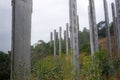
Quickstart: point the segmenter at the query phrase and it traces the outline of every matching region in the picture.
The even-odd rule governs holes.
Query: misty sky
[[[64,30],[66,26],[67,21],[68,23],[69,21],[69,8],[68,1],[70,0],[33,0],[33,6],[32,23],[32,31],[31,36],[32,34],[31,40],[31,44],[33,44],[37,42],[39,40],[49,41],[50,34],[51,30],[53,32],[54,29],[57,29],[57,32],[59,28],[61,25]],[[11,5],[11,0],[1,0],[0,5],[0,52],[1,50],[6,52],[11,49],[11,21],[12,23],[11,15],[12,11],[11,13],[12,8]],[[88,0],[77,0],[78,6],[77,4],[79,18],[80,30],[82,30],[84,26],[85,27],[89,28],[88,17]],[[95,0],[96,12],[97,23],[102,20],[104,20],[104,13],[103,4],[103,0]],[[106,0],[110,2],[108,3],[109,7],[109,12],[110,22],[112,21],[111,16],[112,18],[111,11],[111,2],[114,2],[114,0]]]

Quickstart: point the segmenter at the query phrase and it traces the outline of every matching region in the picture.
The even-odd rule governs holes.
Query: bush
[[[114,64],[110,63],[109,58],[109,54],[103,50],[99,50],[101,51],[96,52],[94,58],[95,60],[99,60],[99,65],[102,71],[102,76],[108,78],[108,77],[113,75],[114,74],[114,70],[113,65]]]
[[[42,60],[37,64],[35,65],[33,71],[35,75],[37,78],[37,79],[42,80],[62,80],[63,76],[63,73],[61,64],[58,63],[54,61],[55,60],[51,57],[46,57],[46,58]]]
[[[108,80],[109,79],[110,80],[111,77],[114,73],[114,69],[112,63],[110,63],[108,57],[108,53],[102,50],[99,51],[94,53],[94,56],[88,55],[84,55],[86,54],[82,55],[85,56],[80,60],[82,60],[81,65],[81,75],[85,78],[82,80]]]
[[[120,58],[117,58],[113,61],[114,67],[116,70],[120,70]]]
[[[35,77],[39,80],[72,80],[73,77],[71,73],[72,67],[70,60],[70,56],[61,55],[63,56],[59,57],[57,56],[55,60],[53,57],[49,56],[44,59],[43,59],[36,64],[33,69],[33,73]]]
[[[99,66],[99,60],[95,60],[93,61],[91,56],[86,56],[83,58],[83,62],[81,68],[81,74],[83,78],[82,80],[102,80],[101,77],[101,70]]]

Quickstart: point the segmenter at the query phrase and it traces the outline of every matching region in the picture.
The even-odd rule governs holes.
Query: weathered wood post
[[[70,48],[72,53],[73,47],[73,43],[72,45],[73,39],[72,28],[71,24],[69,28],[70,36]]]
[[[56,41],[58,41],[58,32],[56,32]]]
[[[115,0],[116,6],[116,10],[117,18],[116,16],[117,20],[117,26],[116,24],[117,28],[117,32],[118,42],[118,54],[120,57],[120,0]]]
[[[78,52],[80,55],[80,44],[79,35],[80,37],[79,32],[79,16],[77,14],[77,38],[78,42],[77,40],[78,43],[77,47],[78,45],[77,49],[78,47]]]
[[[53,34],[54,33],[50,32],[50,48],[51,48],[50,52],[52,55],[52,46],[53,42],[52,44],[53,40]]]
[[[112,53],[111,44],[110,32],[109,23],[109,16],[108,9],[108,5],[106,0],[103,0],[104,8],[105,21],[106,33],[107,37],[107,41],[105,42],[107,42],[107,46],[109,54],[110,54],[110,57],[112,57]]]
[[[54,58],[56,58],[56,30],[54,30]]]
[[[98,41],[98,31],[96,21],[96,16],[95,11],[94,0],[89,0],[88,13],[89,11],[88,16],[89,14],[89,18],[90,32],[90,38],[91,50],[91,54],[94,55],[94,51],[95,52],[99,50]]]
[[[118,32],[117,25],[116,15],[115,8],[115,4],[113,3],[111,3],[112,15],[113,22],[114,28],[114,34],[115,38],[114,39],[115,47],[115,51],[119,50],[118,49],[118,37],[117,32],[118,34],[117,30]],[[115,55],[118,56],[118,54]],[[116,53],[117,53],[117,52],[116,51]]]
[[[64,30],[64,42],[66,39],[66,30]]]
[[[32,0],[12,0],[12,46],[11,61],[11,80],[15,79],[14,78],[14,77],[18,80],[24,80],[29,79],[30,73],[31,61],[30,63],[31,57],[30,59],[31,53],[31,23],[32,7]]]
[[[62,50],[61,41],[61,37],[62,27],[59,27],[59,54],[61,57]]]
[[[66,25],[66,53],[68,56],[69,47],[69,43],[68,45],[69,40],[68,29],[68,22]]]
[[[69,13],[70,11],[69,17],[70,15],[70,23],[71,33],[70,31],[71,35],[71,42],[72,46],[71,44],[72,50],[73,58],[74,70],[75,74],[76,72],[76,79],[78,80],[80,75],[79,74],[80,67],[79,60],[79,56],[78,43],[78,30],[77,17],[77,4],[76,0],[69,0],[69,11],[70,9]]]
[[[91,19],[90,6],[88,6],[88,10],[89,20],[89,25],[90,33],[89,31],[90,38],[90,42],[91,52],[92,56],[94,54],[94,50],[93,37],[93,32],[92,34],[93,31]]]

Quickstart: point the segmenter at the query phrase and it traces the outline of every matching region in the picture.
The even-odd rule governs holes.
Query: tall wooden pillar
[[[32,7],[32,0],[12,0],[12,47],[11,62],[11,80],[13,80],[13,79],[15,76],[17,80],[24,80],[29,79],[30,73],[31,61],[30,63],[31,57],[30,59],[31,53],[31,23]]]
[[[56,30],[54,30],[54,58],[56,58]]]
[[[108,5],[106,0],[103,0],[104,8],[105,21],[106,32],[107,38],[107,42],[106,40],[107,43],[108,51],[111,57],[112,57],[112,53],[111,44],[110,32],[109,23],[109,18],[108,14],[109,16],[108,9]]]
[[[98,39],[98,31],[96,21],[96,16],[95,11],[94,0],[89,0],[88,13],[89,11],[88,16],[89,14],[89,18],[90,32],[90,37],[91,51],[92,55],[94,55],[94,51],[95,52],[99,50]]]
[[[62,27],[59,27],[59,55],[61,55],[62,51],[61,40],[63,39],[61,39]]]

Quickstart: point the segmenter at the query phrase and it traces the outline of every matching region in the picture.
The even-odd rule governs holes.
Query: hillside
[[[111,38],[111,42],[112,52],[113,59],[114,58],[117,56],[117,49],[116,45],[115,38],[113,35]],[[99,44],[102,49],[106,51],[107,51],[107,45],[106,38],[100,38],[99,40]]]
[[[111,37],[111,41],[112,53],[112,59],[110,60],[114,61],[115,59],[119,57],[118,54],[116,45],[115,38],[114,36]],[[102,38],[100,39],[99,40],[99,44],[103,50],[107,51],[107,45],[106,38]],[[120,79],[120,75],[119,70],[114,71],[116,72],[115,77],[116,77],[115,80],[119,80]],[[118,61],[118,63],[119,63],[119,62]]]

